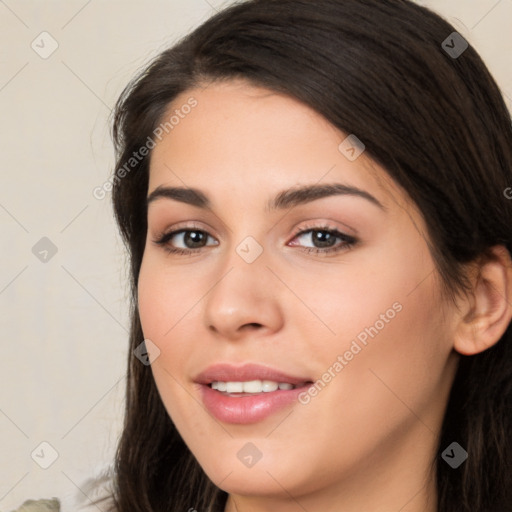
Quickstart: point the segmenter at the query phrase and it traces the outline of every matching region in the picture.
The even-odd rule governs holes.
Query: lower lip
[[[304,386],[288,390],[280,390],[247,396],[230,396],[213,389],[207,385],[201,385],[202,400],[206,408],[214,417],[223,422],[234,424],[246,424],[255,423],[263,420],[272,414],[288,406],[297,400],[300,393],[308,389],[309,385]]]

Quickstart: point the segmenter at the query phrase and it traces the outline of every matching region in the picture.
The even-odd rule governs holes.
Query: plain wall
[[[108,123],[110,111],[122,89],[144,63],[230,1],[181,0],[149,1],[64,0],[40,1],[7,0],[0,3],[0,74],[1,158],[0,217],[2,263],[0,267],[0,325],[2,340],[0,407],[0,510],[7,511],[19,507],[25,499],[60,497],[64,512],[84,482],[112,461],[122,418],[128,331],[128,291],[125,253],[113,220],[109,194],[102,200],[93,197],[93,189],[107,181],[115,164]],[[418,2],[442,13],[482,56],[512,106],[512,0],[433,0]],[[50,461],[52,450],[40,442],[48,442],[59,456],[47,470],[36,463]],[[58,47],[50,56],[44,57],[57,42]]]

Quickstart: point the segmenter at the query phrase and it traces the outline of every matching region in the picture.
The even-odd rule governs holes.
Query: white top
[[[111,490],[112,480],[111,476],[106,475],[102,477],[90,479],[81,486],[83,492],[78,499],[74,510],[68,512],[104,512],[112,510],[113,502],[111,498],[112,492]],[[96,505],[92,502],[102,497],[109,497],[109,499],[102,501]],[[61,512],[65,512],[67,511],[61,510]]]
[[[112,479],[113,471],[110,465],[97,474],[100,475],[77,484],[78,489],[72,495],[67,493],[66,495],[49,499],[26,499],[17,509],[11,512],[107,512],[114,511],[112,495]],[[92,502],[104,497],[107,498],[96,505]]]
[[[97,476],[90,478],[83,482],[77,482],[78,488],[72,497],[68,496],[60,498],[60,512],[110,512],[113,508],[112,492],[113,474],[113,470],[112,466],[108,466],[97,473]],[[92,502],[103,497],[109,498],[100,502],[96,505]]]

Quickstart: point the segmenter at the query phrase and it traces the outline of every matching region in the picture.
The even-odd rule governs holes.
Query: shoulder
[[[50,500],[46,499],[31,500],[27,500],[17,509],[13,512],[60,512],[60,502],[56,497]]]

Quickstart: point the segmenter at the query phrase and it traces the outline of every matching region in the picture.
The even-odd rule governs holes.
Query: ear
[[[473,285],[472,292],[465,300],[461,317],[456,328],[454,343],[454,349],[462,355],[472,355],[482,352],[496,344],[503,335],[512,319],[512,262],[510,254],[504,245],[498,245],[491,248],[487,257],[477,265],[471,279]]]

